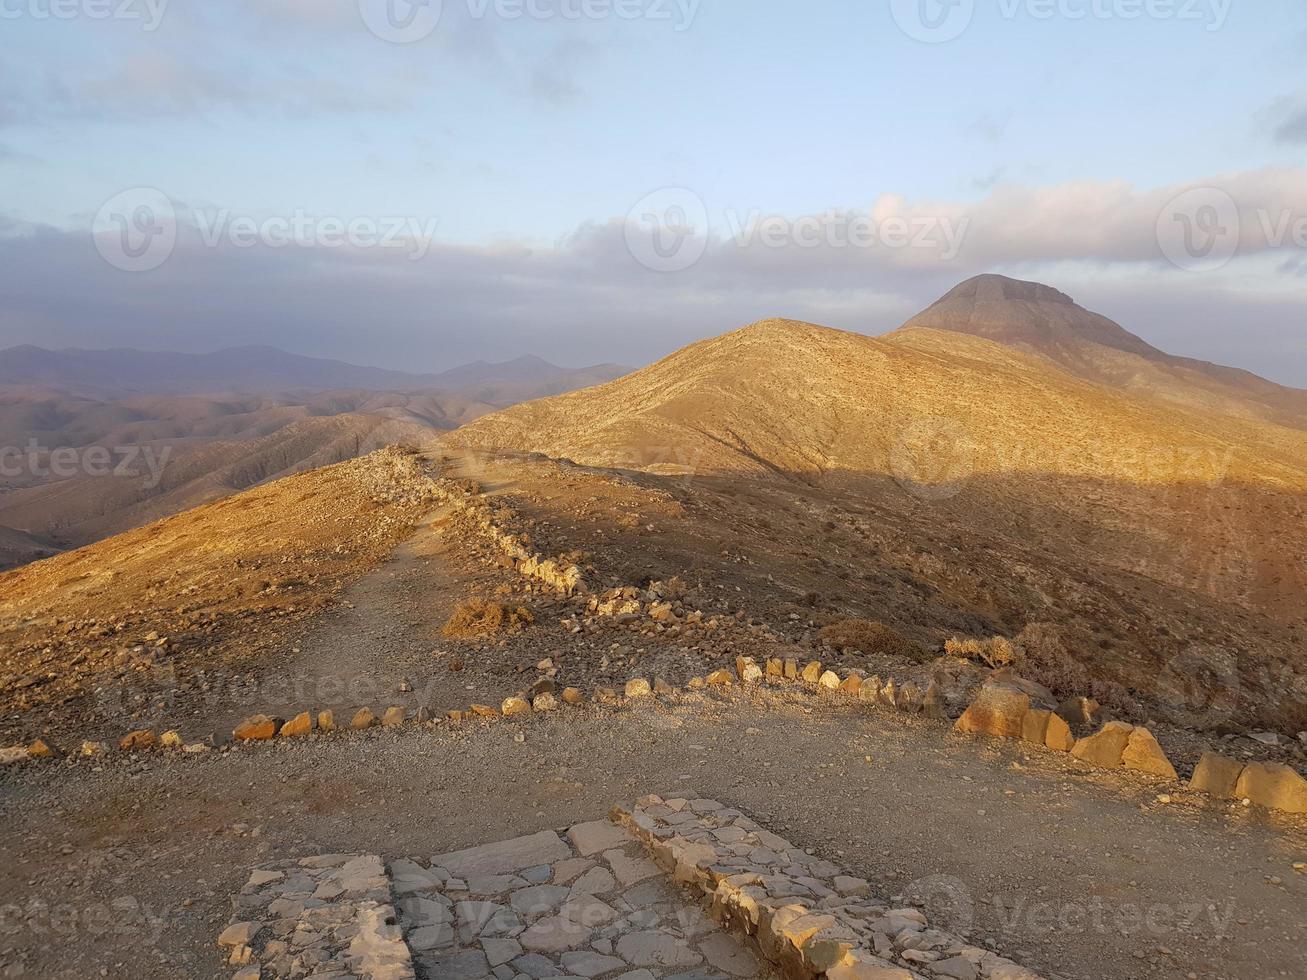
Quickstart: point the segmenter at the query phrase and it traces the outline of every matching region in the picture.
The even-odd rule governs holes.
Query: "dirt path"
[[[286,667],[270,670],[260,683],[260,697],[243,694],[242,703],[229,705],[212,722],[220,737],[255,708],[288,717],[305,710],[333,709],[339,724],[347,723],[355,710],[366,705],[378,714],[389,705],[402,705],[411,713],[424,706],[438,713],[477,701],[496,704],[520,685],[516,680],[500,680],[473,664],[465,671],[452,671],[440,628],[463,596],[488,592],[501,577],[466,554],[466,543],[448,532],[449,508],[440,508],[429,515],[387,560],[347,589],[338,608],[311,621],[308,632],[283,654]]]
[[[165,978],[227,976],[212,945],[248,868],[270,856],[324,851],[374,851],[389,856],[428,854],[603,816],[611,803],[647,792],[700,792],[744,808],[779,832],[857,870],[888,896],[918,890],[933,913],[1046,973],[1083,980],[1200,977],[1234,979],[1307,976],[1307,878],[1291,868],[1307,857],[1307,826],[1177,792],[1173,804],[1159,805],[1157,785],[1128,774],[1087,775],[1056,754],[957,736],[917,719],[853,708],[810,709],[811,702],[761,695],[754,700],[718,702],[713,696],[613,713],[596,709],[441,732],[413,729],[194,758],[155,758],[147,763],[26,770],[6,786],[0,809],[0,891],[7,906],[0,946],[0,976]],[[48,908],[62,909],[61,925],[52,924]]]

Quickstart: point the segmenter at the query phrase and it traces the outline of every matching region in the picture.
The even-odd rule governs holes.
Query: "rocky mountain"
[[[786,485],[871,512],[872,527],[896,527],[895,544],[915,575],[930,567],[931,598],[990,617],[999,608],[1011,634],[1038,620],[1073,628],[1084,661],[1140,692],[1181,683],[1239,685],[1307,713],[1307,676],[1299,653],[1307,620],[1307,522],[1307,432],[1266,419],[1273,407],[1199,375],[1196,384],[1113,324],[1078,309],[1053,289],[1021,288],[1011,310],[1030,314],[1024,336],[994,329],[1000,339],[918,325],[875,338],[795,321],[769,320],[696,344],[613,383],[492,413],[448,435],[446,445],[472,449],[539,453],[589,466],[622,468],[673,485],[713,486]],[[1156,366],[1168,379],[1167,393],[1087,376],[1044,351],[1106,351]],[[1159,622],[1165,607],[1176,616],[1153,635],[1138,620],[1148,608]],[[931,618],[924,599],[910,619]],[[966,567],[974,579],[949,570]]]
[[[1243,370],[1164,353],[1105,316],[1084,309],[1064,293],[1043,284],[984,274],[959,284],[928,308],[905,323],[902,329],[929,328],[978,336],[1042,356],[1078,376],[1177,405],[1307,427],[1307,391],[1281,386]]]

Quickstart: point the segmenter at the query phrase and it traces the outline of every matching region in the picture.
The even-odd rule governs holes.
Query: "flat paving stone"
[[[731,980],[742,977],[771,978],[777,975],[742,944],[718,928],[701,907],[648,858],[643,845],[625,829],[605,820],[578,824],[561,834],[550,830],[509,841],[481,845],[431,858],[429,865],[419,859],[391,862],[406,887],[397,904],[400,928],[413,951],[418,980]]]
[[[462,878],[475,875],[491,875],[517,872],[544,864],[550,864],[574,856],[566,843],[553,831],[543,831],[536,834],[497,843],[482,845],[435,857],[431,864],[445,869],[452,875]]]

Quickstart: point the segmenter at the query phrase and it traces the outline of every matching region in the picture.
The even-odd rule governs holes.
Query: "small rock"
[[[528,715],[532,713],[531,705],[522,697],[513,696],[505,699],[501,705],[501,711],[504,717],[515,717]]]
[[[279,733],[281,737],[305,737],[313,731],[314,723],[312,715],[308,712],[303,712],[293,718],[282,725]]]
[[[153,730],[136,730],[122,737],[119,742],[119,750],[129,752],[145,751],[155,748],[157,744],[157,738]]]
[[[260,741],[274,739],[280,727],[280,721],[267,715],[259,714],[250,717],[241,722],[233,731],[233,738],[238,741]]]

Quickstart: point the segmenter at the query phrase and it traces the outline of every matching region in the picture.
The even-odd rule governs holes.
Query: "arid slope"
[[[1307,432],[1240,414],[1166,402],[1077,376],[1038,356],[995,341],[948,331],[912,327],[878,339],[793,321],[771,320],[684,349],[640,372],[598,388],[516,407],[478,420],[445,438],[449,446],[531,453],[653,474],[692,495],[694,486],[768,484],[870,510],[873,527],[892,528],[893,546],[913,569],[921,626],[936,627],[949,604],[989,617],[983,597],[988,594],[1010,634],[1035,621],[1075,626],[1077,655],[1142,695],[1158,694],[1162,673],[1226,687],[1238,677],[1242,704],[1284,704],[1283,718],[1307,718],[1307,678],[1301,630],[1307,625],[1307,522]],[[846,575],[879,577],[885,556],[853,550]]]

